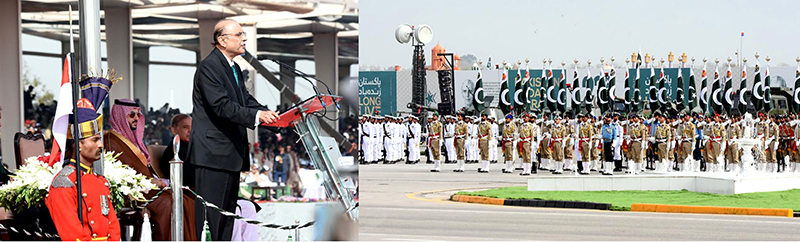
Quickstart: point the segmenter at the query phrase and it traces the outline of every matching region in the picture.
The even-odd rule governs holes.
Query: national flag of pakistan
[[[642,94],[640,90],[640,71],[639,66],[637,63],[636,70],[636,77],[633,84],[633,89],[631,95],[632,95],[631,100],[633,107],[633,112],[639,112],[642,108],[641,106]]]
[[[598,79],[598,105],[600,109],[601,113],[601,115],[605,115],[608,108],[609,99],[607,81],[608,77],[601,66],[600,71],[600,75]]]
[[[558,104],[557,106],[559,111],[563,114],[565,113],[568,99],[568,90],[566,86],[566,79],[565,70],[562,68],[561,70],[559,83],[558,84],[559,88],[558,89],[558,93],[557,100]]]
[[[583,101],[581,98],[582,95],[580,93],[582,90],[581,79],[580,81],[578,71],[577,69],[577,65],[576,65],[573,71],[573,81],[571,94],[572,107],[571,109],[573,110],[575,114],[577,114],[581,113],[581,107],[583,103]]]
[[[728,115],[732,114],[732,109],[734,105],[734,100],[735,96],[733,95],[732,82],[732,72],[729,64],[726,74],[725,84],[724,95],[724,107],[723,111]]]
[[[476,111],[481,112],[483,111],[485,107],[484,98],[484,93],[482,75],[480,68],[478,70],[476,85],[475,83],[475,88],[473,94],[473,99],[472,101],[473,107]]]
[[[771,84],[769,63],[768,63],[765,70],[764,89],[764,107],[763,107],[767,112],[771,110],[773,107],[771,95],[771,87],[770,89]]]
[[[655,77],[655,71],[653,67],[654,66],[650,66],[650,70],[649,87],[649,92],[648,90],[649,96],[649,108],[651,112],[654,112],[659,109],[658,92],[657,83]]]
[[[657,96],[659,103],[662,108],[666,108],[669,102],[668,101],[666,85],[666,77],[664,73],[663,64],[660,70],[658,85],[658,91]]]
[[[517,74],[515,78],[515,86],[513,98],[514,102],[514,109],[518,115],[525,111],[524,110],[524,101],[523,96],[524,94],[523,89],[524,81],[522,77],[521,71],[522,70],[518,68],[517,70]]]
[[[715,68],[714,79],[712,83],[712,89],[711,87],[712,92],[710,106],[711,106],[710,110],[713,110],[712,114],[722,114],[722,96],[723,91],[721,90],[722,86],[720,82],[720,78],[718,70],[718,64]]]
[[[796,70],[796,78],[794,86],[793,97],[794,109],[796,113],[800,113],[800,63],[799,63]]]
[[[697,105],[698,101],[697,99],[697,95],[694,72],[693,71],[693,67],[692,67],[688,69],[690,70],[689,82],[688,92],[687,105],[689,110],[693,110]]]
[[[757,58],[754,71],[755,72],[753,89],[750,102],[752,103],[756,112],[762,111],[762,109],[764,102],[763,100],[764,96],[764,91],[763,84],[761,80],[760,66]]]
[[[678,68],[677,86],[676,95],[676,106],[677,110],[681,111],[685,109],[687,105],[685,102],[684,91],[684,81],[682,75],[682,69],[684,68]]]
[[[594,106],[593,103],[595,95],[595,80],[593,76],[591,75],[590,68],[587,68],[587,74],[584,78],[583,82],[584,82],[585,91],[584,100],[585,110],[586,108],[587,112],[591,112]]]
[[[707,72],[705,63],[704,61],[703,68],[701,75],[701,90],[699,98],[700,100],[699,104],[702,109],[704,114],[706,114],[710,113],[709,108],[708,110],[709,104],[709,95],[707,79]]]
[[[508,76],[507,70],[504,66],[503,69],[501,79],[501,84],[500,101],[499,105],[504,114],[510,114],[513,109],[512,96],[509,89]]]
[[[556,103],[557,103],[555,95],[556,88],[555,82],[553,76],[552,68],[550,65],[547,71],[547,89],[546,93],[547,97],[547,102],[548,110],[552,112],[557,110],[556,109]]]
[[[745,95],[747,91],[747,81],[746,66],[742,68],[742,70],[740,88],[739,87],[738,93],[739,105],[738,103],[737,109],[739,110],[740,114],[744,114],[747,110],[747,100],[745,99]]]

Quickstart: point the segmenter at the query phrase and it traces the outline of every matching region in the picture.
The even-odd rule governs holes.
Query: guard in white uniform
[[[497,155],[498,145],[498,141],[500,140],[499,127],[496,120],[496,117],[492,116],[489,119],[491,126],[489,145],[489,157],[490,163],[497,163],[498,159],[498,153]]]

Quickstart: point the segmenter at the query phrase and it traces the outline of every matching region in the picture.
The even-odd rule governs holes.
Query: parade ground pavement
[[[511,186],[525,186],[527,177],[519,176],[520,170],[508,175],[500,172],[505,165],[501,163],[490,165],[490,173],[477,173],[478,164],[466,164],[466,172],[454,174],[455,164],[444,164],[440,173],[428,172],[434,165],[421,163],[413,165],[399,163],[391,165],[375,164],[360,166],[360,211],[359,232],[361,240],[440,240],[444,241],[463,240],[707,240],[800,240],[800,218],[729,215],[657,213],[522,207],[461,203],[448,201],[450,196],[459,191],[472,191]],[[532,176],[547,176],[551,175],[539,173]]]

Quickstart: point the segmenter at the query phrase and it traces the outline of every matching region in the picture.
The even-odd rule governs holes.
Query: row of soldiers
[[[478,173],[489,173],[489,163],[496,163],[501,153],[505,164],[504,173],[512,173],[513,169],[522,170],[521,175],[529,175],[538,169],[561,175],[566,170],[588,175],[593,170],[608,176],[627,168],[626,173],[637,174],[646,170],[661,172],[682,171],[697,172],[702,171],[711,172],[738,171],[744,168],[740,161],[742,153],[736,140],[742,138],[754,138],[760,141],[754,149],[757,170],[768,172],[791,171],[800,172],[800,153],[796,150],[800,139],[800,119],[795,115],[770,117],[760,113],[748,137],[744,137],[747,127],[739,114],[734,114],[729,118],[723,115],[703,116],[686,112],[670,115],[656,111],[648,118],[636,114],[626,117],[614,112],[601,118],[586,114],[568,115],[545,113],[540,118],[533,114],[523,114],[516,118],[508,114],[498,122],[488,114],[481,114],[481,118],[459,114],[455,116],[446,116],[441,120],[436,113],[428,117],[427,133],[423,132],[417,118],[413,116],[403,118],[388,116],[362,116],[360,120],[361,138],[360,164],[379,163],[394,163],[404,160],[411,165],[420,161],[420,144],[426,147],[427,161],[434,164],[433,172],[441,172],[441,163],[458,163],[454,172],[465,172],[464,163],[481,163]]]

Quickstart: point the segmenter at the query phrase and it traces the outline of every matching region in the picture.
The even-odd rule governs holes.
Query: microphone
[[[313,82],[307,78],[311,78],[323,84],[326,88],[329,94],[334,94],[326,83],[320,80],[310,76],[307,74],[291,66],[281,62],[279,60],[269,57],[265,57],[266,59],[271,61],[277,64],[290,70],[294,73],[298,75],[302,78],[311,83],[314,88],[315,92],[323,107],[327,106],[319,94],[319,92]],[[340,109],[340,105],[336,99],[332,98],[333,101],[338,111]]]

